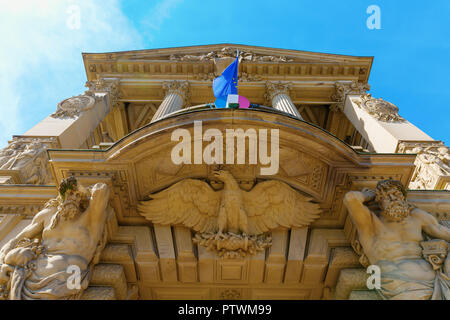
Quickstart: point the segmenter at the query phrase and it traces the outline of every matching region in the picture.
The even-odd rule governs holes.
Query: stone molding
[[[204,81],[213,81],[216,76],[214,75],[216,74],[209,72],[211,73],[202,73],[194,74],[194,76],[193,76],[195,80]]]
[[[251,74],[244,72],[239,72],[238,75],[238,81],[241,82],[259,82],[263,80],[263,77],[257,74]],[[213,73],[201,73],[197,74],[193,74],[195,75],[193,76],[195,80],[204,81],[213,81],[216,77],[217,76]]]
[[[243,82],[258,82],[263,80],[262,76],[261,76],[257,74],[251,74],[244,72],[240,73],[239,74],[238,81]]]

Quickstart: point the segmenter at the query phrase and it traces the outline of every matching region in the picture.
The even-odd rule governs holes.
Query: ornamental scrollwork
[[[373,117],[379,121],[384,122],[389,122],[393,123],[398,122],[405,122],[406,120],[398,114],[399,108],[391,103],[382,99],[382,98],[377,99],[372,97],[371,94],[365,94],[361,96],[360,101],[356,100],[354,101],[359,107],[364,109],[367,112]]]

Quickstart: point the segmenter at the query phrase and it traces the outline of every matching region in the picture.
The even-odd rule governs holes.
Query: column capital
[[[164,81],[162,85],[166,96],[171,93],[173,93],[179,95],[183,101],[185,105],[190,96],[190,86],[188,81],[182,81],[174,80],[172,81]]]
[[[102,78],[92,81],[87,81],[85,86],[89,89],[85,91],[84,95],[95,97],[95,93],[107,93],[111,102],[112,107],[118,104],[118,100],[123,96],[120,90],[120,80],[116,79],[112,81],[106,81]]]
[[[266,81],[266,92],[265,96],[266,100],[270,101],[277,95],[281,94],[285,94],[289,96],[289,91],[291,88],[292,84],[289,82],[278,82]]]
[[[370,85],[366,83],[362,83],[355,81],[349,82],[335,82],[335,94],[332,95],[331,99],[337,102],[337,104],[332,106],[332,111],[343,110],[345,104],[345,100],[347,95],[361,95],[366,94],[367,91],[370,90]]]

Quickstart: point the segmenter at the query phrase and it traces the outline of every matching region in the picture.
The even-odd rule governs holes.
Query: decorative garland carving
[[[206,247],[207,251],[216,252],[221,257],[230,259],[239,258],[244,258],[247,256],[255,255],[259,252],[264,251],[272,245],[272,240],[270,236],[262,235],[254,235],[250,236],[228,232],[219,236],[218,238],[216,233],[196,233],[193,239],[193,243]]]
[[[229,47],[225,47],[220,50],[210,52],[198,55],[193,55],[189,54],[183,55],[178,55],[174,54],[170,56],[170,60],[175,61],[204,61],[213,60],[219,58],[231,57],[235,58],[237,52],[236,48]],[[257,54],[251,51],[239,50],[239,56],[240,60],[252,62],[275,62],[280,63],[293,62],[294,59],[284,56],[267,55]]]

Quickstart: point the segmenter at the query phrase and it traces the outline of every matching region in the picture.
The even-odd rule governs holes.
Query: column
[[[166,92],[165,98],[161,104],[153,117],[151,121],[152,122],[159,120],[176,111],[181,110],[186,103],[189,96],[189,83],[186,81],[175,81],[165,82],[163,84],[163,88]]]
[[[298,110],[292,101],[289,95],[290,83],[277,82],[279,83],[267,81],[266,84],[266,99],[272,102],[272,106],[276,109],[284,112],[303,120]]]

